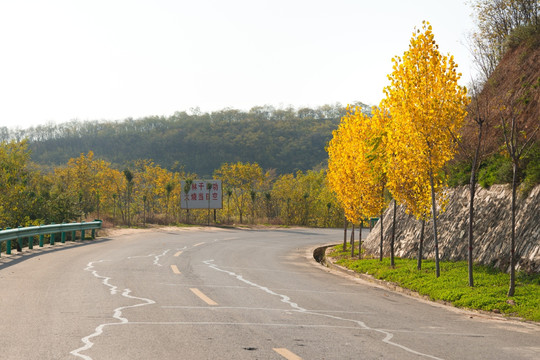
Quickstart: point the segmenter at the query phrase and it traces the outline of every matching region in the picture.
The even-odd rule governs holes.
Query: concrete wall
[[[508,272],[510,262],[511,230],[511,188],[507,185],[495,185],[488,189],[478,188],[475,200],[475,222],[474,233],[475,237],[473,255],[475,262],[494,265]],[[441,260],[466,260],[468,244],[468,214],[469,188],[465,186],[450,190],[446,212],[440,214],[438,221],[439,252]],[[540,185],[534,188],[526,198],[522,197],[517,202],[516,250],[517,268],[529,272],[540,272]],[[403,207],[398,205],[395,250],[395,256],[416,259],[420,235],[421,223],[403,211]],[[384,213],[384,256],[389,256],[393,206],[389,206]],[[368,252],[378,256],[380,239],[380,224],[378,223],[367,238],[364,245]],[[434,248],[432,222],[428,221],[425,226],[424,257],[434,259]]]

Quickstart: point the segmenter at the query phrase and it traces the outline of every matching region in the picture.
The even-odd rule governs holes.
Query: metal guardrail
[[[377,217],[373,218],[370,218],[369,221],[369,227],[372,228],[376,225],[375,224],[379,221],[379,218]]]
[[[11,254],[11,249],[12,247],[11,240],[18,240],[18,248],[22,249],[22,243],[24,238],[28,238],[28,245],[29,249],[32,249],[34,244],[34,237],[39,235],[39,247],[43,247],[44,236],[50,233],[50,237],[49,241],[50,245],[54,245],[55,241],[55,234],[61,233],[60,239],[61,243],[65,243],[67,233],[71,233],[71,239],[72,241],[76,240],[76,232],[80,230],[80,238],[85,240],[85,230],[91,230],[92,239],[94,239],[96,235],[96,230],[102,227],[102,220],[96,220],[91,222],[71,223],[55,224],[27,227],[21,227],[12,229],[0,230],[0,244],[4,241],[6,241],[6,254]]]

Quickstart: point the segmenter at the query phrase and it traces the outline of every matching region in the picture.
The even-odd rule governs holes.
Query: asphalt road
[[[0,359],[324,359],[540,359],[540,325],[494,318],[438,305],[389,291],[334,272],[314,262],[310,255],[315,246],[342,241],[342,231],[324,229],[229,230],[208,228],[198,230],[146,231],[74,245],[58,245],[53,248],[26,250],[20,255],[0,256]]]

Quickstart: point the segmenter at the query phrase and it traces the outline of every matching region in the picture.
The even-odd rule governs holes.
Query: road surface
[[[435,304],[389,291],[331,271],[313,261],[309,253],[319,245],[341,242],[343,231],[332,229],[268,229],[262,230],[201,228],[192,229],[142,231],[78,244],[60,245],[47,249],[26,250],[20,255],[0,256],[0,305],[2,317],[0,324],[0,359],[352,359],[540,359],[540,326],[484,316]]]

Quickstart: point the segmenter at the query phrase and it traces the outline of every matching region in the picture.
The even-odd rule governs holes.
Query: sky
[[[277,108],[315,107],[338,103],[344,105],[358,101],[376,106],[382,98],[388,75],[392,70],[391,58],[406,51],[414,29],[421,28],[423,19],[431,23],[441,53],[453,55],[463,75],[461,85],[467,85],[475,72],[467,45],[467,36],[474,28],[470,6],[463,0],[220,0],[0,0],[0,125],[13,129],[76,120],[119,120],[155,115],[168,117],[177,111],[208,112],[231,108],[247,111],[255,106],[271,105]]]

